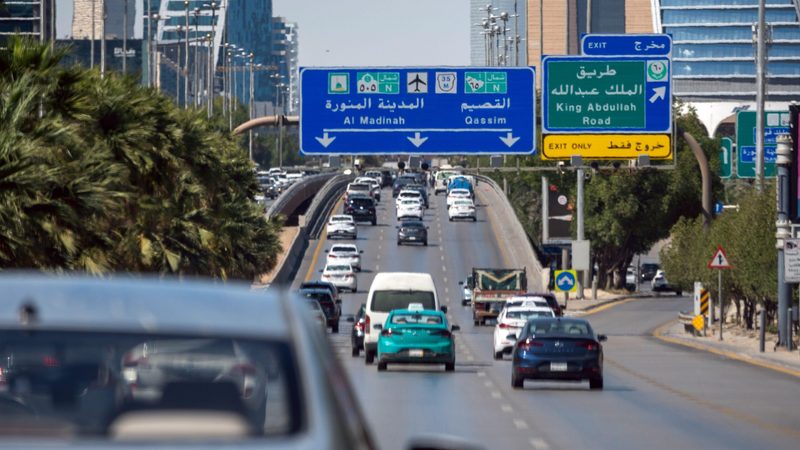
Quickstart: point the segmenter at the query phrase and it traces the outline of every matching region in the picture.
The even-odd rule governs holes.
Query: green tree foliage
[[[670,282],[678,284],[685,290],[690,290],[695,281],[701,281],[717,299],[718,269],[708,269],[707,265],[719,246],[723,247],[733,268],[723,272],[723,289],[725,297],[734,301],[739,316],[743,318],[747,327],[752,328],[756,304],[764,305],[769,312],[774,312],[777,280],[777,261],[775,249],[774,222],[776,216],[775,191],[773,186],[762,193],[753,190],[743,193],[738,200],[740,210],[726,212],[715,218],[708,231],[703,230],[702,218],[682,219],[671,229],[671,243],[662,250],[661,259]]]
[[[0,263],[0,267],[87,271],[95,274],[124,271],[250,279],[274,266],[280,246],[277,234],[282,224],[267,222],[253,198],[257,190],[252,164],[219,120],[207,121],[205,111],[181,110],[159,92],[139,86],[134,79],[108,75],[102,80],[95,71],[57,66],[65,51],[14,37],[0,53]]]

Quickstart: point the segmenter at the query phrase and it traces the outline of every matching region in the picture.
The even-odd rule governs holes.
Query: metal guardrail
[[[277,198],[267,211],[267,218],[271,218],[278,214],[286,214],[286,208],[290,206],[295,199],[296,196],[308,189],[312,189],[316,191],[327,182],[330,178],[334,177],[338,174],[333,172],[304,177],[293,184]]]
[[[327,182],[315,197],[308,209],[309,214],[306,215],[306,226],[307,234],[309,239],[317,239],[320,235],[326,223],[326,218],[346,188],[347,184],[354,179],[354,175],[338,175]]]

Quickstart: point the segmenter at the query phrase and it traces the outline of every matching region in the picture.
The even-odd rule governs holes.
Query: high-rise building
[[[28,0],[26,1],[12,1],[0,2],[0,46],[4,45],[9,36],[17,35],[43,41],[53,39],[55,35],[55,0]]]
[[[529,1],[528,18],[528,53],[531,66],[539,66],[541,55],[579,54],[579,40],[582,33],[622,34],[627,33],[667,33],[673,36],[673,92],[676,97],[694,106],[711,135],[719,124],[738,109],[754,107],[756,91],[756,70],[753,26],[757,23],[758,0],[570,0],[555,2]],[[800,88],[800,4],[797,0],[766,0],[766,19],[771,31],[766,70],[767,109],[785,109],[788,101],[797,99]]]
[[[527,57],[526,36],[528,28],[527,23],[527,0],[470,0],[470,61],[472,66],[527,66]]]
[[[299,38],[298,34],[299,30],[296,23],[286,21],[284,17],[274,17],[273,22],[273,66],[277,67],[273,76],[274,94],[277,95],[276,104],[283,112],[290,114],[295,114],[299,108],[298,63]]]

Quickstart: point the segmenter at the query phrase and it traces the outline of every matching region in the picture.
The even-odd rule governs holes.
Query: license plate
[[[409,240],[415,240],[418,238],[411,236],[413,237],[409,237]]]
[[[411,349],[413,350],[409,350],[409,356],[412,357],[423,357],[424,353],[424,351],[420,349]]]
[[[555,372],[562,372],[567,371],[567,363],[565,362],[551,362],[550,365],[550,371]]]

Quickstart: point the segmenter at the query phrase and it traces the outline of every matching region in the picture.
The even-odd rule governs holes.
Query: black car
[[[429,197],[425,186],[418,184],[409,184],[404,187],[405,190],[412,190],[416,191],[420,193],[424,208],[429,208]]]
[[[344,213],[352,216],[355,222],[361,222],[368,221],[373,225],[377,225],[377,218],[375,202],[371,197],[359,195],[350,195],[344,205]]]
[[[525,379],[576,381],[589,380],[590,389],[603,389],[603,351],[601,342],[606,340],[606,335],[596,335],[587,321],[583,319],[555,317],[557,318],[537,318],[529,320],[517,336],[511,334],[508,338],[516,340],[512,353],[513,357],[511,383],[513,388],[518,389],[522,388]]]
[[[335,301],[341,302],[341,298],[338,289],[332,282],[320,280],[314,281],[309,281],[301,283],[299,290],[310,289],[325,289],[329,291],[332,295]]]
[[[651,281],[655,276],[660,268],[659,264],[653,263],[643,263],[641,267],[640,273],[641,281]]]
[[[334,297],[328,289],[318,288],[312,288],[310,289],[302,289],[298,292],[302,297],[307,298],[315,299],[318,301],[324,312],[327,320],[327,325],[331,327],[332,333],[338,333],[339,329],[339,322],[341,314],[341,300],[334,300]]]
[[[417,184],[415,176],[409,176],[403,175],[405,176],[398,177],[395,181],[393,185],[393,190],[392,194],[395,199],[399,195],[400,191],[404,189],[406,185],[413,184]]]
[[[382,170],[381,173],[381,187],[388,187],[392,186],[393,182],[393,177],[391,171],[387,170]]]
[[[366,306],[363,302],[354,317],[350,317],[346,320],[353,323],[353,327],[351,333],[352,356],[356,357],[359,356],[364,344],[364,338],[365,314]]]
[[[399,227],[398,225],[397,244],[398,246],[404,243],[420,243],[426,246],[428,245],[427,232],[428,227],[421,221],[417,220],[411,220],[407,221],[403,221]]]

